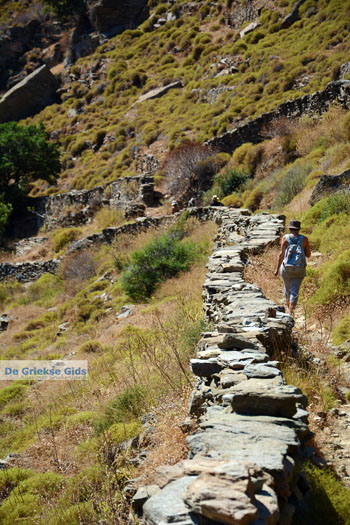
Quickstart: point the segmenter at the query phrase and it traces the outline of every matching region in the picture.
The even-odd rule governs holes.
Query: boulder
[[[14,120],[19,120],[35,114],[48,105],[56,101],[56,91],[58,87],[58,81],[45,64],[30,74],[22,81],[17,84],[4,95],[0,102],[0,123],[2,123]]]
[[[7,330],[8,326],[10,322],[13,318],[6,314],[2,314],[0,317],[0,333]]]
[[[131,28],[141,23],[149,17],[148,0],[98,0],[89,12],[89,18],[92,25],[98,31],[105,34],[110,37],[126,29]]]
[[[258,518],[258,510],[252,502],[254,496],[251,482],[247,472],[236,472],[227,474],[224,469],[224,472],[203,473],[199,475],[197,479],[190,483],[185,495],[185,501],[190,510],[196,513],[218,522],[230,525],[242,525],[249,524],[254,520]],[[239,471],[239,465],[235,464],[235,470]]]
[[[338,175],[323,175],[318,182],[315,187],[310,198],[309,202],[312,206],[317,203],[321,199],[333,194],[340,193],[350,193],[350,170],[347,170]]]
[[[240,32],[240,38],[245,38],[243,37],[254,30],[258,27],[262,25],[261,24],[260,22],[252,22],[243,29]]]
[[[152,99],[159,98],[164,95],[170,90],[176,88],[182,88],[183,86],[181,81],[177,81],[162,87],[154,89],[139,97],[139,98],[136,102],[136,104],[141,103],[147,100]]]
[[[299,10],[299,9],[303,3],[304,4],[306,0],[299,0],[294,6],[292,11],[288,15],[287,14],[283,20],[281,25],[282,29],[286,29],[290,27],[293,24],[300,19]]]
[[[151,497],[156,494],[160,492],[160,487],[156,485],[148,485],[146,486],[140,487],[137,491],[132,500],[132,506],[136,511],[140,511],[145,502]]]
[[[184,476],[170,483],[159,493],[153,496],[144,504],[143,509],[144,513],[143,518],[145,525],[164,525],[168,523],[176,523],[179,525],[192,525],[204,522],[199,521],[198,516],[194,517],[190,516],[189,508],[184,504],[184,495],[189,485],[195,478],[192,476]]]

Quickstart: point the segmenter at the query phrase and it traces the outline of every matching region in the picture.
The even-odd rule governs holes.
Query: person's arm
[[[281,241],[281,250],[278,257],[276,269],[274,273],[275,276],[277,276],[279,272],[279,270],[284,258],[286,249],[288,245],[288,242],[285,236],[284,236]]]
[[[304,237],[303,245],[305,252],[305,256],[309,258],[311,255],[311,249],[310,247],[308,238],[305,235]]]

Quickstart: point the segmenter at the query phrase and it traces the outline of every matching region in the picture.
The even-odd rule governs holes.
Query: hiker
[[[281,250],[278,258],[277,265],[274,275],[277,276],[279,271],[284,283],[284,291],[288,309],[291,316],[293,316],[295,308],[297,304],[299,291],[302,281],[306,274],[306,257],[310,257],[311,253],[309,242],[307,237],[299,233],[301,226],[300,222],[296,220],[290,220],[289,227],[290,234],[283,236],[281,243]]]
[[[219,200],[217,196],[218,195],[214,195],[212,198],[211,203],[210,201],[210,206],[224,206]]]
[[[176,200],[173,200],[172,203],[171,213],[174,214],[180,211],[179,205],[178,204]]]

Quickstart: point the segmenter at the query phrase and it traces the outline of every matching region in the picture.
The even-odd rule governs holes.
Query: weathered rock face
[[[350,193],[350,170],[347,170],[342,173],[338,175],[326,175],[322,176],[316,185],[314,189],[310,198],[309,202],[312,206],[320,200],[325,197],[338,193]]]
[[[253,217],[239,214],[238,210],[219,209],[215,212],[221,225],[214,250],[208,264],[209,273],[205,282],[203,295],[206,317],[212,323],[213,331],[204,334],[198,346],[197,358],[191,360],[192,369],[197,377],[197,383],[190,400],[189,409],[192,414],[199,416],[199,429],[188,438],[189,459],[171,467],[160,467],[154,481],[162,490],[148,500],[143,507],[143,522],[148,525],[172,523],[191,524],[265,524],[290,523],[294,508],[287,503],[295,485],[304,445],[310,436],[306,423],[305,398],[298,388],[286,385],[275,358],[278,352],[289,346],[293,320],[278,306],[266,299],[258,288],[245,282],[243,277],[244,261],[247,252],[255,253],[268,244],[277,242],[283,229],[284,220],[282,216],[261,214]],[[289,519],[285,518],[288,509]]]
[[[18,120],[33,115],[38,112],[46,106],[56,101],[56,91],[58,87],[58,81],[46,65],[43,65],[25,78],[25,79],[17,84],[4,95],[0,102],[0,123],[7,122],[13,120]]]
[[[100,0],[93,5],[89,13],[89,17],[92,25],[99,32],[108,34],[110,36],[126,29],[135,27],[147,19],[149,15],[148,4],[147,0]]]
[[[23,57],[24,53],[35,47],[40,45],[42,38],[42,26],[38,20],[32,20],[21,26],[13,26],[0,36],[0,90],[5,88],[9,77],[9,70],[11,69],[17,71],[20,59]]]
[[[323,91],[318,91],[313,94],[287,101],[283,103],[269,113],[265,113],[253,120],[247,122],[220,136],[214,138],[206,142],[207,145],[215,150],[231,153],[243,144],[247,142],[258,143],[267,139],[269,125],[274,121],[278,121],[281,117],[296,118],[309,114],[321,114],[329,109],[330,105],[335,102],[346,108],[350,108],[350,80],[343,80],[329,83]]]

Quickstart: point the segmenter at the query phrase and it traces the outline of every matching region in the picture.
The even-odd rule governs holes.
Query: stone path
[[[244,261],[248,252],[256,253],[268,244],[277,243],[284,228],[284,216],[262,214],[254,216],[231,209],[221,209],[216,211],[217,219],[221,224],[213,253],[208,262],[208,273],[203,292],[206,317],[212,328],[210,332],[204,333],[197,350],[197,358],[192,360],[191,366],[196,378],[196,385],[189,402],[189,412],[199,418],[199,429],[188,438],[189,459],[174,466],[160,468],[156,474],[155,485],[149,493],[153,494],[143,506],[143,523],[150,525],[161,525],[175,522],[181,525],[226,523],[231,524],[290,524],[294,509],[291,499],[297,491],[298,470],[303,460],[303,447],[311,436],[307,424],[306,399],[298,388],[286,385],[276,360],[278,353],[289,346],[293,321],[283,308],[266,299],[259,288],[243,280]],[[139,489],[144,494],[148,488]]]

